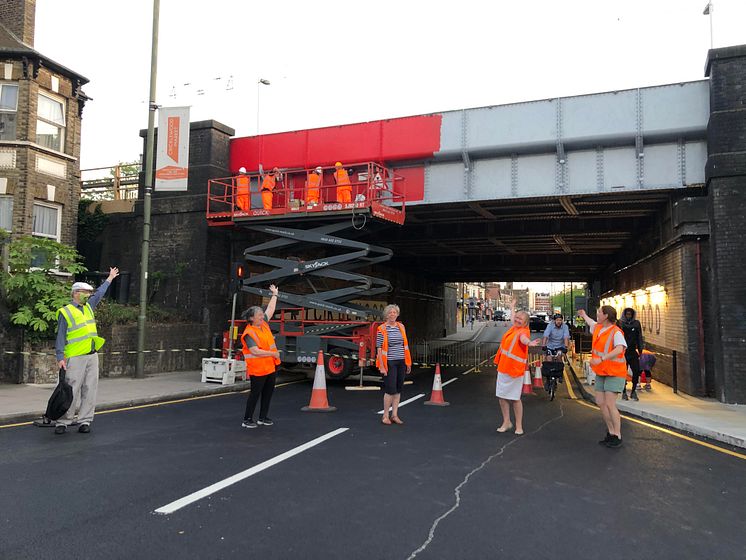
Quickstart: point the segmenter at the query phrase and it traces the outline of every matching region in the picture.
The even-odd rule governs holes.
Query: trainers
[[[630,399],[634,401],[639,401],[639,398],[636,391],[632,391],[630,394]]]
[[[626,392],[627,391],[623,391],[622,396],[622,400],[628,400],[629,397],[628,396]]]
[[[651,385],[647,384],[646,386],[645,384],[644,390],[649,392],[653,390],[652,389]]]
[[[601,445],[606,445],[609,441],[612,436],[611,435],[608,431],[607,431],[604,439],[597,442]]]
[[[241,427],[245,428],[249,428],[249,429],[257,427],[257,423],[252,420],[244,420],[241,425]]]
[[[268,417],[263,419],[260,418],[257,422],[257,424],[262,425],[268,426],[272,426],[274,424],[272,420]]]
[[[58,435],[66,433],[66,426],[64,425],[57,425],[55,428],[54,433]]]
[[[79,433],[90,433],[91,429],[89,424],[81,424],[78,430]]]
[[[609,440],[605,445],[609,448],[618,448],[622,446],[622,439],[615,435],[611,435]]]

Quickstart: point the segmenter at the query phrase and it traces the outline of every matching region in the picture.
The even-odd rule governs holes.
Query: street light
[[[712,1],[709,1],[705,7],[703,11],[703,15],[709,16],[710,30],[710,37],[711,49],[714,48],[713,29],[713,15],[714,7]]]
[[[260,105],[260,89],[262,85],[268,86],[272,83],[266,79],[260,78],[257,82],[257,93],[256,116],[256,134],[259,135],[259,127]]]

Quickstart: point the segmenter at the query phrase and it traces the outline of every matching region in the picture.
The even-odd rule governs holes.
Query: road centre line
[[[206,395],[199,395],[191,397],[187,397],[180,399],[150,403],[101,411],[95,414],[100,415],[118,412],[122,412],[134,410],[187,402],[237,394],[247,394],[251,389],[246,389],[241,391],[236,391],[217,393]],[[7,428],[26,426],[32,425],[34,421],[28,421],[12,424],[0,425],[0,429]],[[279,388],[295,384],[309,382],[306,379],[277,384],[275,388]]]
[[[421,398],[425,396],[425,395],[426,394],[422,393],[404,401],[400,402],[399,407],[404,406]],[[378,411],[377,414],[381,414],[382,415],[384,411],[382,410]]]
[[[349,428],[344,427],[335,430],[265,461],[261,463],[177,500],[159,508],[153,511],[156,513],[167,515],[245,479],[310,449],[328,440],[349,430]]]
[[[441,385],[442,387],[448,385],[448,384],[453,382],[457,380],[459,378],[454,378],[442,383]]]
[[[644,421],[639,419],[622,414],[620,414],[621,417],[628,421],[636,423],[661,432],[722,453],[744,460],[746,460],[746,454],[736,452],[702,441],[696,439],[659,426]],[[586,402],[582,400],[575,400],[576,403],[595,410],[599,410],[597,406]]]

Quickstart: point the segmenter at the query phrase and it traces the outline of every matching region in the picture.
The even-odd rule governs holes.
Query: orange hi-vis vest
[[[241,337],[243,348],[243,353],[248,374],[254,376],[265,376],[275,372],[276,366],[281,363],[281,359],[270,356],[258,356],[251,353],[245,339],[247,336],[251,337],[259,349],[269,351],[276,351],[277,349],[273,335],[267,322],[263,321],[259,328],[248,323]]]
[[[498,372],[506,374],[512,377],[518,377],[523,376],[527,366],[528,350],[528,346],[519,340],[523,334],[530,338],[530,332],[528,328],[524,327],[519,328],[511,327],[505,334],[502,339],[497,353],[494,359]]]
[[[264,178],[261,187],[262,191],[266,190],[273,191],[276,185],[276,178],[272,175],[267,174]]]
[[[597,324],[593,331],[592,346],[592,353],[593,357],[601,358],[602,354],[608,354],[614,347],[613,341],[616,333],[622,333],[621,329],[615,325],[609,327],[602,333],[602,328],[601,324]],[[627,372],[627,365],[624,353],[614,358],[603,360],[599,365],[591,365],[591,369],[598,375],[603,376],[609,376],[626,378]]]
[[[321,179],[321,175],[311,172],[308,177],[307,202],[311,202],[318,203],[319,201]]]
[[[250,210],[250,181],[249,176],[241,175],[236,178],[236,204],[241,210],[246,211]]]
[[[352,190],[352,188],[349,176],[345,169],[339,169],[334,172],[334,177],[336,181],[339,190]]]
[[[383,371],[387,371],[388,367],[387,361],[388,347],[388,336],[385,322],[378,327],[378,332],[382,333],[383,339],[380,356],[377,360],[377,367]],[[412,365],[412,361],[405,329],[402,323],[398,322],[396,324],[400,331],[404,345],[405,363],[408,367]]]

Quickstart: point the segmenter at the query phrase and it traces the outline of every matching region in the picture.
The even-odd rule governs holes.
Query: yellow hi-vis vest
[[[97,351],[104,345],[105,340],[97,335],[96,323],[92,309],[88,303],[83,306],[83,311],[73,304],[68,304],[57,311],[57,318],[61,313],[64,317],[67,324],[66,343],[64,349],[64,357],[68,358],[87,354],[91,352],[93,342],[93,348]]]

